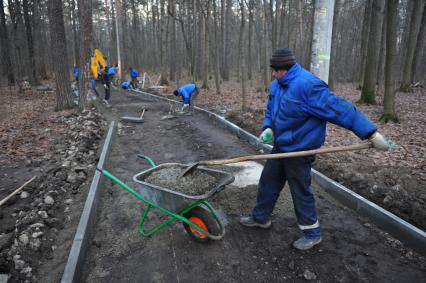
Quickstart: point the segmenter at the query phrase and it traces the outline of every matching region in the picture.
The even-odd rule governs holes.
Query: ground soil
[[[379,92],[376,105],[367,105],[357,104],[361,93],[351,84],[342,84],[337,86],[335,93],[354,103],[358,109],[365,113],[367,117],[377,124],[379,131],[397,144],[396,148],[385,152],[374,150],[364,150],[356,152],[333,153],[317,157],[314,168],[402,218],[421,229],[426,230],[426,149],[425,145],[426,135],[426,91],[422,88],[415,89],[410,93],[396,93],[396,109],[399,119],[399,123],[380,123],[379,118],[383,110],[382,97]],[[267,94],[260,92],[260,83],[253,81],[247,82],[247,111],[241,111],[241,101],[240,84],[231,81],[222,84],[220,99],[213,89],[202,89],[197,99],[200,106],[223,115],[241,127],[256,135],[260,135],[263,119],[263,112],[267,99]],[[342,128],[329,123],[327,129],[327,136],[325,146],[337,146],[354,144],[361,142],[354,134]],[[159,94],[172,98],[172,87]]]
[[[226,228],[224,239],[206,244],[196,243],[189,238],[180,222],[176,222],[150,237],[142,237],[136,228],[145,205],[119,186],[107,181],[102,189],[95,231],[83,274],[83,282],[277,282],[312,280],[326,282],[334,281],[343,282],[400,282],[423,281],[426,277],[426,259],[403,247],[400,243],[352,211],[338,204],[319,187],[315,187],[324,240],[320,245],[309,251],[301,252],[293,249],[290,244],[301,235],[295,220],[289,189],[285,188],[274,211],[272,229],[266,230],[245,228],[238,223],[241,213],[249,213],[256,200],[256,184],[243,187],[230,186],[210,199]],[[168,111],[169,105],[142,96],[136,97],[130,94],[120,95],[115,91],[111,98],[112,112],[120,116],[131,116],[140,107],[148,108],[144,124],[120,124],[108,163],[109,170],[124,182],[138,190],[140,186],[131,179],[136,174],[151,167],[148,163],[137,157],[137,154],[149,155],[157,164],[170,163],[188,163],[200,160],[221,158],[257,153],[249,144],[239,139],[204,115],[186,116],[160,121]],[[145,227],[146,231],[168,218],[166,214],[154,210],[149,215]],[[238,167],[230,167],[229,171],[238,174]]]
[[[35,175],[35,180],[24,188],[22,192],[14,196],[0,208],[0,273],[11,277],[8,282],[47,282],[46,277],[57,283],[61,277],[93,174],[93,165],[97,160],[99,144],[103,134],[105,124],[100,116],[93,110],[79,113],[74,110],[55,112],[56,101],[53,93],[49,94],[34,93],[19,94],[12,89],[0,89],[0,200],[5,197]]]

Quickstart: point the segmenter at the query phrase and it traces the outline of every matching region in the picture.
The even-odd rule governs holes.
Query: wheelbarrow
[[[226,186],[234,181],[235,177],[230,173],[218,170],[201,167],[196,169],[211,176],[215,179],[214,185],[202,195],[188,195],[174,190],[170,188],[166,188],[149,183],[145,181],[152,173],[172,167],[178,167],[185,169],[188,165],[176,163],[165,163],[157,166],[149,157],[138,155],[145,159],[151,164],[152,168],[137,174],[132,178],[140,186],[138,191],[130,187],[106,170],[97,168],[102,174],[115,183],[132,194],[138,199],[147,205],[144,210],[139,222],[138,229],[140,234],[145,237],[151,236],[177,219],[182,222],[185,230],[192,239],[198,242],[207,242],[210,240],[219,240],[224,237],[225,231],[223,224],[217,215],[214,209],[207,199],[222,191]],[[145,231],[144,224],[150,211],[153,207],[170,216],[167,220],[152,228],[148,231]]]

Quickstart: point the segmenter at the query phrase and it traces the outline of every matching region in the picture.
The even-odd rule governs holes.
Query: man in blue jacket
[[[275,51],[270,60],[272,75],[275,79],[270,86],[270,92],[260,138],[264,142],[274,143],[272,153],[291,152],[316,149],[324,145],[326,130],[326,123],[331,122],[352,131],[361,139],[369,139],[376,149],[387,150],[389,145],[382,135],[377,132],[377,127],[349,102],[331,93],[326,83],[297,64],[291,50],[284,48]],[[321,231],[316,211],[314,195],[311,186],[311,167],[315,156],[288,158],[267,161],[262,172],[258,187],[257,202],[250,215],[240,217],[240,223],[245,226],[252,227],[268,228],[272,225],[270,217],[280,193],[286,183],[288,181],[293,201],[294,209],[299,227],[303,231],[303,236],[292,244],[295,248],[301,250],[306,250],[321,242]]]
[[[137,70],[131,67],[129,68],[131,80],[131,86],[133,89],[137,89],[138,87],[138,82],[137,78],[139,74]]]
[[[181,111],[188,111],[189,113],[193,113],[194,105],[195,105],[195,101],[198,95],[199,91],[197,86],[193,83],[189,83],[184,85],[178,89],[175,90],[174,93],[175,96],[181,96],[182,98],[183,105]]]
[[[74,64],[73,72],[73,76],[76,82],[77,81],[78,83],[79,71],[79,70],[77,66],[75,65]]]

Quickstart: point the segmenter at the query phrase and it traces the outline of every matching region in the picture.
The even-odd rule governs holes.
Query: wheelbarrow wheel
[[[216,220],[209,211],[199,206],[197,206],[188,212],[184,215],[187,219],[210,233],[217,236],[220,232],[220,227]],[[187,223],[183,222],[183,225],[186,231],[190,236],[194,240],[198,242],[207,242],[211,239],[209,237]]]

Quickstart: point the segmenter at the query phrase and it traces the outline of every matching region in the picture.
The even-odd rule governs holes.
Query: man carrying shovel
[[[381,150],[387,150],[390,146],[384,137],[377,131],[377,127],[349,102],[331,93],[326,83],[297,64],[291,50],[284,48],[275,51],[270,60],[272,75],[275,79],[270,86],[270,92],[260,138],[264,143],[273,143],[272,153],[292,152],[316,149],[324,145],[326,130],[326,123],[331,122],[352,131],[361,139],[369,139],[374,147]],[[315,158],[313,155],[305,157],[297,157],[271,160],[267,161],[262,172],[258,187],[257,202],[250,215],[240,217],[240,223],[245,226],[252,227],[268,228],[272,225],[270,217],[280,193],[288,180],[298,224],[303,233],[302,237],[293,243],[294,248],[301,250],[306,250],[321,242],[321,231],[316,211],[314,195],[311,186],[311,166]]]

